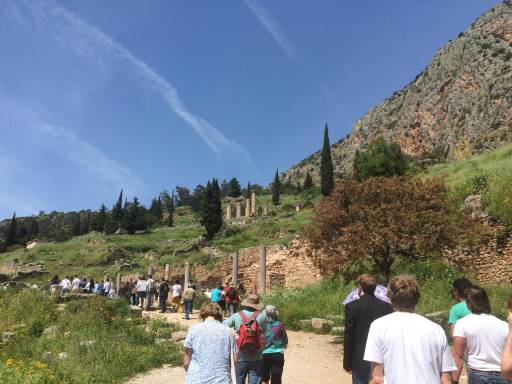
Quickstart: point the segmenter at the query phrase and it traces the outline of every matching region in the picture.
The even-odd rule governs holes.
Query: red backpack
[[[242,324],[239,331],[239,337],[237,341],[237,345],[240,352],[256,352],[262,349],[263,344],[259,326],[256,320],[259,313],[260,312],[256,311],[249,317],[246,316],[242,310],[240,313],[239,313],[242,319]]]

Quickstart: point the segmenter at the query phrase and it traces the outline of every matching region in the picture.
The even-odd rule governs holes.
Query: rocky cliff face
[[[371,109],[363,118],[356,122],[351,134],[331,147],[336,176],[346,175],[352,173],[352,161],[357,149],[364,149],[379,136],[400,144],[405,153],[424,158],[434,157],[459,158],[497,147],[512,140],[512,1],[505,1],[480,17],[468,30],[439,50],[425,70],[411,83],[388,99]],[[292,167],[284,176],[285,180],[304,182],[305,172],[309,172],[317,182],[319,178],[320,151]]]

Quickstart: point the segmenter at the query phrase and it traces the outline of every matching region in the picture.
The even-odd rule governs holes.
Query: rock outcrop
[[[333,165],[337,176],[352,174],[352,162],[357,150],[364,150],[377,136],[400,144],[404,152],[424,159],[433,158],[459,158],[499,146],[512,140],[512,2],[505,1],[480,17],[468,30],[439,50],[429,65],[408,85],[380,104],[374,107],[361,119],[356,122],[351,134],[332,146]],[[292,167],[282,178],[294,184],[298,181],[303,182],[307,171],[311,174],[317,184],[319,180],[320,151]]]

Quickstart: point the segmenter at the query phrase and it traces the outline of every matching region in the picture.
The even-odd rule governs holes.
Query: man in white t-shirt
[[[171,298],[171,304],[176,311],[178,307],[179,307],[181,295],[182,295],[182,286],[180,285],[178,280],[177,279],[175,283],[171,288],[172,293]]]
[[[420,295],[417,281],[413,276],[401,275],[390,280],[388,287],[388,295],[396,312],[382,317],[376,320],[371,324],[364,355],[364,360],[369,361],[371,365],[372,384],[433,384],[438,383],[447,384],[451,383],[451,372],[457,370],[443,329],[433,322],[415,313],[415,308],[419,300]]]
[[[108,278],[107,280],[106,278],[106,282],[104,284],[104,296],[108,296],[111,286],[111,283]]]
[[[506,379],[502,378],[500,373],[502,356],[508,335],[508,324],[492,315],[490,303],[486,291],[479,287],[471,287],[465,291],[467,304],[471,314],[457,321],[454,328],[454,340],[453,353],[458,370],[452,375],[454,380],[457,384],[462,369],[463,361],[466,350],[468,358],[468,379],[470,383],[475,382],[510,383]]]
[[[61,293],[64,294],[69,292],[71,288],[71,282],[68,276],[61,281],[62,290]]]
[[[71,283],[71,292],[75,292],[78,293],[80,289],[81,281],[78,277],[79,276],[75,275],[73,280]]]

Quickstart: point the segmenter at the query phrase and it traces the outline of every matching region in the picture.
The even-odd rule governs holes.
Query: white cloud
[[[244,0],[246,4],[252,12],[259,20],[264,28],[268,31],[273,38],[281,47],[285,52],[290,59],[294,59],[296,56],[296,51],[294,45],[284,32],[280,26],[271,14],[267,10],[259,0]]]
[[[80,138],[69,128],[47,122],[33,106],[29,107],[13,100],[7,101],[0,94],[0,128],[21,131],[27,131],[22,135],[39,149],[55,151],[91,176],[94,184],[98,190],[116,190],[123,188],[134,193],[142,190],[144,185],[141,179],[133,171],[110,158],[98,148]],[[0,159],[0,175],[9,176],[12,182],[24,178],[30,178],[30,171],[18,162],[4,154]],[[6,191],[0,187],[0,193]]]
[[[226,137],[217,129],[204,119],[190,111],[180,98],[176,88],[167,80],[150,67],[147,63],[136,57],[133,53],[97,27],[83,20],[75,14],[58,5],[52,0],[22,0],[23,4],[39,22],[43,22],[47,28],[52,30],[55,38],[61,42],[67,48],[78,54],[88,56],[101,63],[103,60],[119,62],[123,68],[147,85],[161,96],[172,110],[194,130],[215,154],[219,160],[226,156],[230,157],[234,156],[245,158],[255,170],[254,165],[251,160],[248,151],[236,142]],[[16,0],[17,4],[21,0]]]

